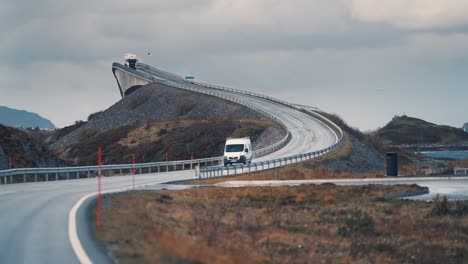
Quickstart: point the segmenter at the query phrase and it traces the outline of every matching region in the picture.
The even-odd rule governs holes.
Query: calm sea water
[[[464,159],[468,159],[468,151],[428,151],[424,152],[421,152],[421,154],[425,155],[432,158],[443,158],[459,160]]]

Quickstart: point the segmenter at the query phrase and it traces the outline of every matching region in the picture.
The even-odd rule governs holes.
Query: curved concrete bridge
[[[283,126],[290,132],[291,140],[281,149],[254,161],[265,161],[290,156],[304,154],[325,149],[336,144],[341,140],[342,134],[341,130],[335,125],[314,112],[314,117],[300,111],[287,102],[277,100],[273,98],[266,99],[262,95],[254,94],[244,91],[225,88],[219,88],[198,83],[189,82],[180,76],[167,72],[142,63],[137,63],[134,68],[117,63],[113,63],[113,68],[114,74],[118,82],[121,93],[124,97],[142,86],[133,85],[138,82],[157,82],[180,89],[186,89],[198,92],[210,94],[216,96],[240,103],[272,118]]]
[[[151,82],[160,80],[183,81],[183,78],[177,75],[160,70],[141,63],[136,64],[136,68],[132,68],[128,66],[123,65],[119,63],[115,62],[112,66],[112,71],[117,81],[118,87],[122,98],[141,87]],[[149,75],[147,72],[153,73]]]

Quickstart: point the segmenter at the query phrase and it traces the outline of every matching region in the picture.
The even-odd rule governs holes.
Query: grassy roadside
[[[325,184],[292,187],[212,188],[177,191],[135,192],[104,196],[103,228],[95,233],[98,239],[107,245],[113,256],[123,263],[304,263],[319,261],[326,263],[459,263],[468,261],[468,208],[441,200],[432,204],[423,202],[394,200],[390,201],[383,199],[387,194],[410,191],[423,190],[418,185],[384,186],[380,185],[358,186],[339,186]],[[465,213],[451,214],[458,208],[466,209]]]

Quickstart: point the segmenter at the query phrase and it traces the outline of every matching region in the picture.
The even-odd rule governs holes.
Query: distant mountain
[[[448,126],[438,125],[416,118],[405,116],[397,116],[381,129],[375,132],[373,136],[394,145],[408,145],[431,144],[440,144],[444,145],[449,144],[455,144],[463,142],[468,142],[468,134],[458,128]]]
[[[50,120],[46,119],[35,113],[30,112],[23,110],[19,110],[8,108],[9,107],[0,106],[0,123],[7,126],[20,127],[29,128],[27,127],[36,128],[36,127],[43,128],[55,128],[54,124]]]

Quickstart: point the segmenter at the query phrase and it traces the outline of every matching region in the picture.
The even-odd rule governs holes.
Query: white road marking
[[[78,209],[87,199],[93,196],[97,195],[97,192],[94,192],[83,197],[74,205],[69,214],[69,219],[68,227],[69,239],[76,256],[81,264],[91,264],[93,263],[90,259],[89,257],[84,250],[78,236],[77,232],[76,217]]]
[[[93,192],[84,196],[74,205],[69,214],[68,228],[69,240],[72,246],[74,252],[78,259],[81,264],[91,264],[93,263],[84,249],[79,239],[76,222],[77,212],[80,206],[88,199],[99,194],[97,192]],[[136,186],[134,188],[138,188],[145,187],[151,185],[159,184],[172,181],[173,180],[160,180],[155,182],[151,182]],[[101,192],[101,194],[115,193],[130,190],[134,187],[126,187],[124,188],[120,188]]]

